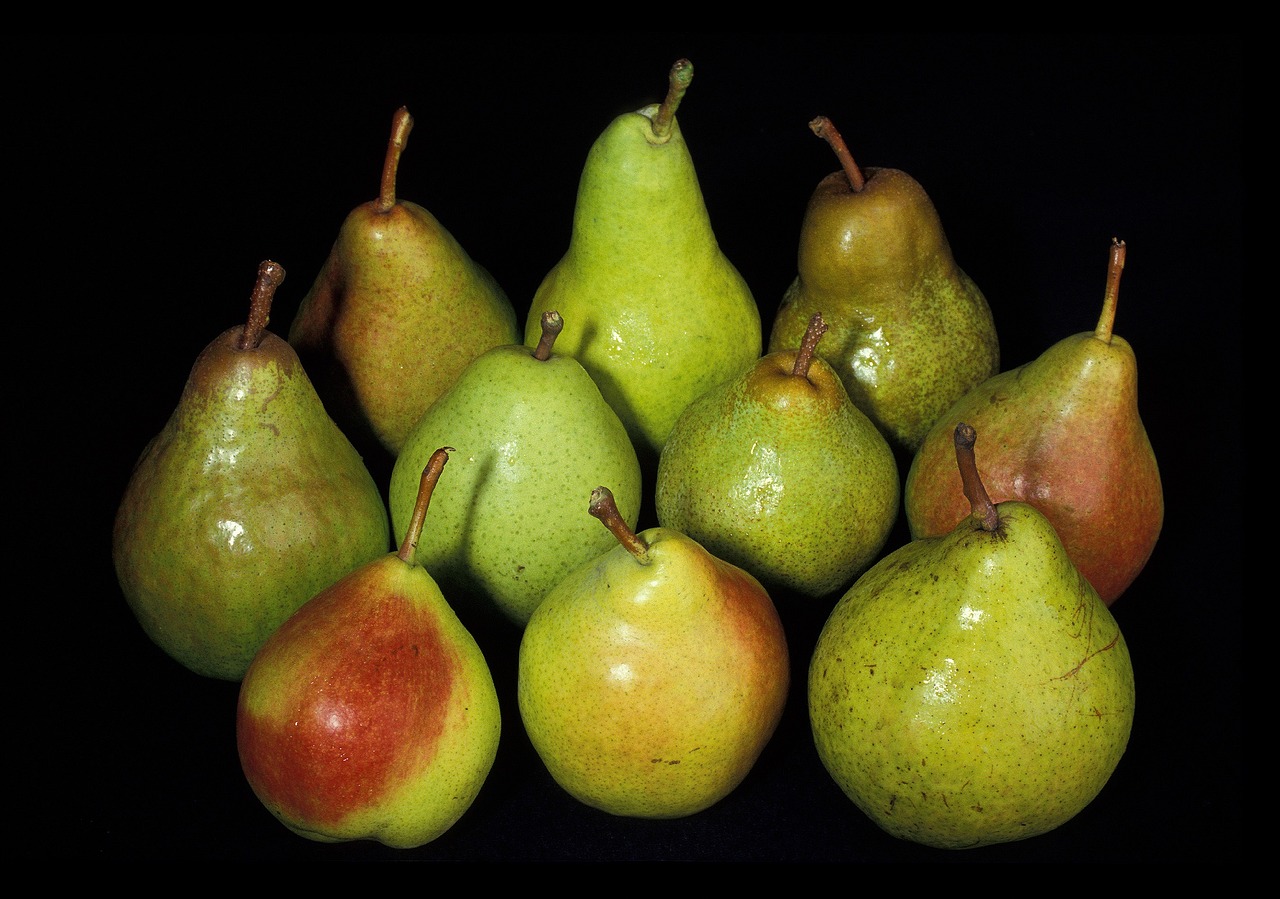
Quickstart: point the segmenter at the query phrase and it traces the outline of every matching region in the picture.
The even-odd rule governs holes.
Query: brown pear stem
[[[835,153],[849,182],[854,193],[862,191],[865,181],[863,174],[853,158],[837,128],[826,116],[820,116],[810,121],[809,127],[815,134],[826,141]]]
[[[972,426],[962,422],[956,425],[954,436],[954,443],[965,496],[971,502],[971,516],[980,523],[983,529],[989,532],[995,531],[999,525],[999,516],[995,505],[991,500],[977,470],[974,448],[976,441],[976,432]]]
[[[667,94],[652,122],[652,130],[656,138],[665,141],[670,135],[672,125],[678,108],[693,78],[693,64],[687,59],[680,59],[674,63],[669,73],[669,85]]]
[[[542,330],[540,339],[533,355],[539,361],[545,361],[550,358],[553,348],[556,339],[563,329],[563,320],[557,311],[552,310],[543,313],[541,317],[541,324]]]
[[[383,166],[378,203],[378,209],[384,213],[389,211],[397,204],[396,189],[399,162],[413,124],[413,119],[406,107],[401,106],[394,115],[392,129]]]
[[[443,468],[448,459],[448,454],[456,450],[447,446],[438,449],[433,453],[423,471],[420,481],[420,485],[409,525],[397,555],[403,561],[410,564],[414,562],[417,548],[430,500]]]
[[[1095,338],[1109,344],[1112,336],[1120,282],[1125,262],[1126,252],[1126,245],[1123,240],[1113,237],[1111,246],[1103,308],[1095,332]]]
[[[794,362],[792,374],[798,377],[803,377],[807,379],[809,370],[819,341],[827,330],[828,326],[820,313],[815,313],[810,319]]]
[[[271,307],[276,290],[284,280],[285,270],[277,262],[266,260],[260,263],[252,295],[248,317],[238,344],[238,349],[245,350],[256,348],[259,344],[269,321]]]
[[[604,524],[622,546],[640,562],[645,564],[649,563],[648,545],[630,527],[619,512],[612,492],[606,486],[599,486],[592,491],[589,512]]]

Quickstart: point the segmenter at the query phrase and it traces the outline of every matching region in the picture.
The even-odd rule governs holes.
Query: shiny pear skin
[[[519,651],[517,703],[530,740],[555,780],[578,801],[618,816],[667,819],[695,814],[724,798],[745,779],[780,722],[789,687],[789,656],[781,623],[766,590],[748,573],[717,559],[685,534],[654,527],[639,534],[648,545],[650,561],[642,565],[620,544],[568,575],[536,609],[525,629]]]
[[[721,250],[712,228],[691,155],[675,118],[665,140],[654,140],[653,118],[659,109],[655,104],[615,118],[591,147],[580,179],[569,249],[538,286],[526,321],[525,342],[533,347],[540,337],[539,317],[547,310],[559,310],[566,323],[556,348],[580,360],[626,425],[639,452],[656,456],[680,413],[695,397],[750,365],[761,354],[763,335],[758,306],[745,280]]]
[[[747,569],[769,587],[780,587],[813,597],[826,596],[846,587],[879,556],[897,519],[900,499],[899,472],[892,448],[868,417],[853,405],[833,368],[817,355],[809,363],[807,375],[793,374],[796,350],[769,353],[749,369],[697,398],[682,414],[661,453],[656,481],[655,504],[659,524],[691,536],[715,555]]]
[[[811,315],[821,312],[830,327],[820,346],[821,355],[837,370],[853,402],[875,422],[893,446],[913,453],[937,418],[971,388],[999,371],[999,343],[991,310],[982,291],[957,264],[932,201],[915,178],[897,169],[868,167],[864,189],[855,193],[842,170],[821,180],[807,206],[800,233],[796,277],[782,298],[768,341],[768,351],[798,348]]]
[[[390,548],[390,524],[382,495],[359,454],[327,413],[293,349],[281,338],[266,331],[256,349],[238,347],[243,327],[232,327],[210,343],[196,360],[175,410],[136,463],[115,517],[112,553],[121,589],[143,629],[165,652],[197,674],[238,682],[261,644],[289,615],[321,589]]]
[[[482,652],[425,569],[390,553],[350,574],[306,603],[264,644],[241,684],[236,717],[237,746],[244,773],[258,799],[290,830],[320,843],[373,839],[394,848],[412,848],[435,840],[456,823],[477,797],[495,761],[501,730],[500,709],[494,682]]]
[[[1089,804],[1107,783],[1127,747],[1135,711],[1134,674],[1128,649],[1117,622],[1087,580],[1074,568],[1048,520],[1031,505],[1009,501],[998,505],[999,529],[988,531],[970,517],[944,536],[912,541],[871,567],[837,603],[816,642],[809,671],[809,713],[818,755],[843,792],[882,829],[895,837],[941,848],[962,849],[1035,837],[1063,825]]]

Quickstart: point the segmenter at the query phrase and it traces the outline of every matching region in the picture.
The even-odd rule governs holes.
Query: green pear
[[[491,347],[520,342],[518,318],[506,294],[487,269],[475,262],[447,229],[424,207],[395,195],[399,162],[414,120],[403,106],[395,113],[378,197],[355,208],[346,218],[327,259],[291,323],[288,338],[298,352],[338,423],[356,440],[373,439],[394,458],[419,417],[474,358]],[[433,324],[443,319],[455,325],[444,331]]]
[[[835,370],[815,352],[827,327],[820,313],[815,313],[799,350],[777,350],[692,402],[678,419],[660,455],[654,504],[660,525],[686,533],[717,556],[749,570],[769,588],[780,587],[816,598],[846,587],[879,556],[898,517],[900,484],[897,462],[889,444],[868,417],[852,403]]]
[[[615,408],[645,461],[655,457],[686,405],[711,387],[746,368],[760,355],[763,339],[759,310],[748,285],[721,249],[713,231],[695,168],[675,114],[694,73],[690,61],[679,59],[671,69],[666,101],[615,117],[591,147],[581,174],[568,250],[544,278],[533,299],[525,325],[525,343],[533,347],[540,340],[542,312],[558,310],[567,324],[557,344],[559,351],[577,358],[595,379],[607,401]]]
[[[518,649],[518,708],[531,743],[556,782],[579,802],[618,816],[667,819],[693,815],[723,799],[746,778],[777,727],[787,699],[790,671],[787,643],[778,614],[764,586],[746,571],[717,558],[685,534],[658,527],[637,534],[621,517],[607,487],[593,489],[589,510],[616,537],[616,546],[578,568],[553,589],[531,616]]]
[[[1048,519],[1032,505],[1015,501],[993,504],[976,470],[973,428],[961,422],[954,430],[955,455],[973,511],[948,534],[909,542],[871,567],[836,604],[821,632],[812,655],[808,678],[810,721],[820,760],[845,794],[884,831],[899,838],[941,848],[960,849],[1031,838],[1062,826],[1097,797],[1118,765],[1129,742],[1135,711],[1134,674],[1128,648],[1117,622],[1086,578],[1074,567]]]
[[[997,503],[1010,498],[1033,504],[1051,521],[1072,560],[1109,606],[1124,593],[1143,570],[1159,539],[1164,517],[1164,499],[1158,463],[1138,409],[1136,356],[1129,342],[1112,332],[1127,247],[1123,241],[1112,240],[1103,306],[1096,328],[1061,339],[1034,360],[986,380],[955,403],[931,430],[911,462],[904,491],[904,509],[913,538],[944,534],[965,516],[965,495],[954,465],[946,466],[947,430],[965,420],[984,435],[984,483]]]
[[[581,498],[603,479],[616,484],[618,503],[633,528],[639,519],[642,497],[642,474],[637,454],[624,426],[583,366],[575,358],[553,351],[566,323],[555,310],[543,315],[543,339],[534,350],[520,343],[493,348],[473,361],[421,419],[408,437],[391,473],[389,500],[394,532],[401,535],[411,519],[416,491],[415,475],[434,448],[446,442],[459,448],[447,474],[448,488],[432,509],[437,523],[419,542],[416,557],[459,602],[480,598],[480,613],[494,608],[522,628],[545,595],[573,568],[606,550],[613,538],[581,511]]]
[[[113,528],[113,560],[123,594],[146,634],[169,655],[199,675],[239,681],[262,642],[305,601],[334,580],[390,549],[390,525],[382,495],[359,454],[328,414],[292,347],[266,328],[271,302],[285,270],[268,260],[260,266],[247,323],[219,334],[197,357],[171,417],[140,455],[119,505]]]
[[[863,175],[831,121],[819,116],[809,126],[833,147],[843,167],[820,181],[808,203],[800,233],[796,277],[783,296],[770,334],[768,351],[798,347],[813,312],[821,312],[831,328],[823,343],[822,356],[838,371],[853,402],[874,421],[897,450],[913,454],[934,422],[966,391],[999,371],[999,343],[991,311],[983,293],[955,260],[935,206],[919,182],[899,169],[869,167]]]
[[[413,848],[437,839],[471,807],[495,762],[501,730],[500,707],[492,675],[481,649],[449,605],[436,582],[413,558],[413,543],[418,539],[432,494],[451,447],[435,452],[422,474],[414,517],[399,550],[367,563],[310,599],[269,638],[254,659],[241,685],[236,710],[236,743],[243,771],[256,796],[289,830],[320,843],[371,839],[396,848]]]

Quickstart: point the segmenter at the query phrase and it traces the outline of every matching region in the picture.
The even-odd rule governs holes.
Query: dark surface
[[[32,382],[11,382],[21,420],[10,432],[50,442],[35,479],[17,478],[32,510],[14,563],[39,565],[9,601],[21,606],[9,749],[21,804],[17,856],[97,859],[884,862],[1224,862],[1241,860],[1242,722],[1240,447],[1241,331],[1241,42],[1237,36],[765,35],[574,35],[240,36],[188,46],[180,38],[41,38],[48,53],[74,64],[73,91],[54,94],[31,72],[10,74],[6,83],[25,85],[9,127],[18,203],[11,206],[9,272],[37,340],[22,343]],[[661,98],[669,65],[685,55],[697,74],[679,114],[721,245],[755,290],[767,326],[794,271],[797,230],[811,188],[837,165],[829,149],[805,127],[819,113],[835,120],[861,164],[902,167],[923,183],[938,207],[958,260],[985,291],[998,323],[1006,369],[1096,322],[1111,237],[1129,243],[1116,330],[1136,348],[1142,413],[1162,467],[1167,504],[1166,526],[1149,566],[1113,608],[1130,646],[1139,687],[1130,747],[1108,785],[1083,813],[1051,833],[1019,843],[957,853],[933,850],[884,836],[840,792],[818,761],[808,728],[803,681],[809,653],[830,605],[777,594],[796,664],[793,691],[781,728],[745,782],[717,806],[681,821],[617,819],[580,805],[554,784],[527,742],[514,703],[515,630],[476,630],[504,700],[504,732],[497,762],[476,803],[446,835],[419,850],[392,850],[373,843],[318,845],[287,832],[252,795],[237,762],[233,722],[237,686],[192,675],[149,643],[124,603],[110,561],[110,523],[135,456],[166,419],[198,350],[244,315],[258,261],[274,257],[290,274],[278,295],[272,329],[283,333],[349,209],[375,195],[392,110],[405,103],[418,119],[399,177],[400,196],[425,204],[505,287],[520,313],[567,243],[577,178],[588,146],[613,115]]]

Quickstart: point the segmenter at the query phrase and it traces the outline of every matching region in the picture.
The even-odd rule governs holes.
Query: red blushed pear
[[[589,511],[615,535],[619,544],[571,573],[551,591],[533,613],[521,640],[518,669],[518,707],[531,742],[556,782],[580,802],[615,815],[659,819],[689,816],[723,799],[745,779],[779,724],[789,688],[789,656],[782,625],[769,594],[750,573],[713,555],[686,534],[662,527],[635,533],[619,513],[610,490],[600,486],[593,491]]]
[[[242,683],[237,710],[237,744],[244,774],[261,802],[292,831],[320,843],[372,839],[396,848],[412,848],[433,841],[454,825],[476,798],[495,760],[500,734],[500,708],[493,679],[481,650],[446,601],[433,578],[413,557],[431,495],[451,448],[435,452],[423,472],[417,506],[401,548],[354,571],[308,601],[271,636],[254,659]]]
[[[1018,500],[1034,505],[1051,521],[1073,562],[1109,606],[1136,580],[1154,550],[1163,524],[1164,502],[1158,463],[1138,410],[1136,357],[1129,343],[1113,332],[1120,280],[1126,257],[1126,243],[1113,238],[1102,311],[1095,329],[1064,338],[1031,362],[991,378],[968,393],[937,422],[914,457],[904,488],[904,509],[913,539],[946,534],[970,511],[952,456],[952,433],[960,421],[969,422],[984,438],[983,479],[993,501]]]

